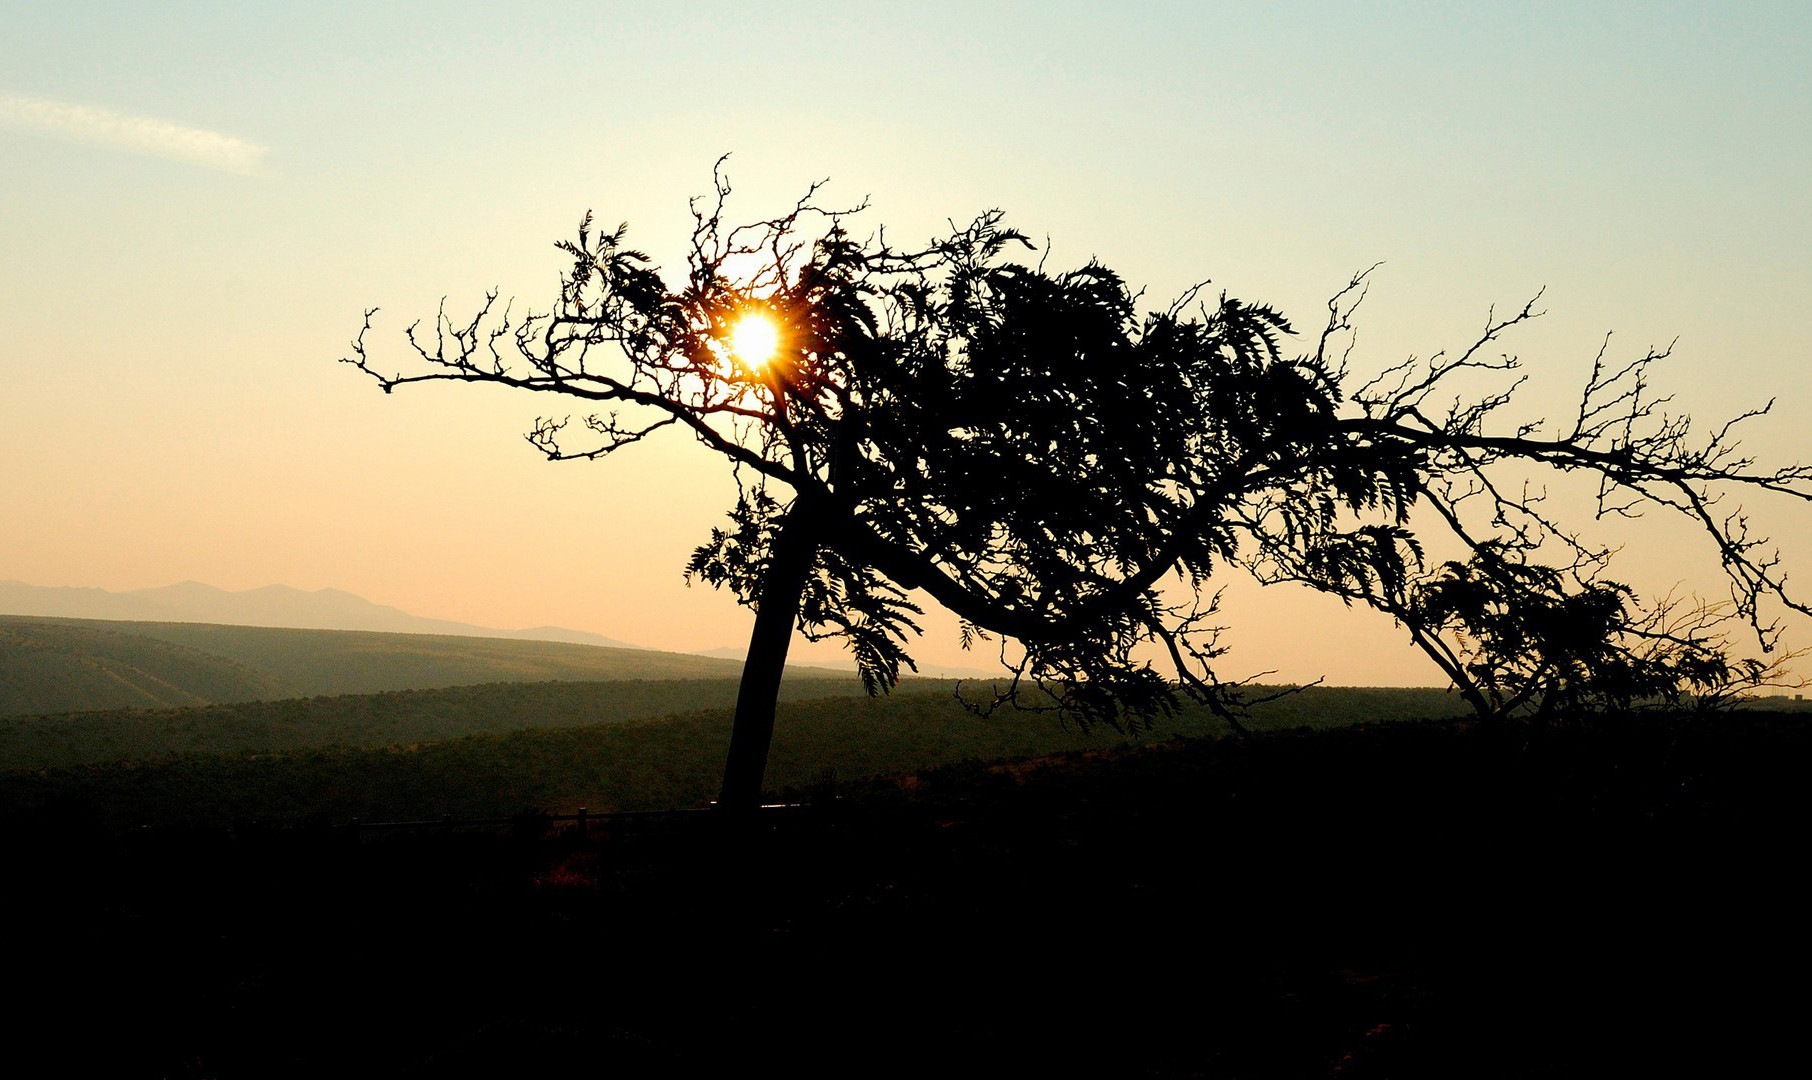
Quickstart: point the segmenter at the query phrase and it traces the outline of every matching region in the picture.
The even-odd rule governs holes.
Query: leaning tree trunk
[[[758,808],[775,721],[777,696],[804,588],[816,553],[813,529],[798,500],[781,527],[761,583],[756,617],[741,679],[719,805],[721,809],[745,811]]]

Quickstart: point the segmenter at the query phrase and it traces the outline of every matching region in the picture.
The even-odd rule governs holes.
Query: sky
[[[683,582],[683,564],[733,498],[726,466],[677,434],[601,463],[547,463],[521,439],[546,404],[486,388],[432,385],[385,394],[340,359],[367,308],[378,307],[371,342],[400,360],[402,329],[445,299],[458,312],[493,288],[545,310],[563,265],[554,247],[590,208],[670,269],[683,268],[688,197],[709,190],[712,162],[728,152],[734,212],[765,218],[826,177],[828,202],[870,202],[869,222],[904,240],[999,206],[1062,266],[1100,258],[1160,303],[1201,279],[1318,327],[1327,298],[1360,269],[1382,261],[1360,319],[1356,366],[1374,368],[1470,343],[1491,310],[1517,307],[1542,288],[1545,316],[1508,343],[1527,364],[1531,408],[1563,408],[1607,331],[1614,357],[1677,341],[1660,378],[1682,410],[1710,420],[1779,398],[1747,443],[1764,462],[1812,458],[1812,351],[1800,319],[1812,287],[1812,9],[1802,4],[1114,4],[612,3],[63,4],[0,7],[0,579],[124,590],[196,579],[224,587],[336,587],[419,614],[502,627],[558,624],[674,651],[742,645],[751,619],[725,595]],[[1227,673],[1359,685],[1439,682],[1390,624],[1320,599],[1232,585]],[[1628,529],[1623,576],[1642,589],[1719,589],[1715,554],[1687,530],[1650,518]],[[1753,511],[1812,582],[1812,514],[1755,502]],[[914,654],[940,665],[987,666],[958,650],[953,620],[933,616]]]

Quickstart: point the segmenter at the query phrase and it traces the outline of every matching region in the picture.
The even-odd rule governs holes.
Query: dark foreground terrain
[[[83,824],[79,806],[7,825],[8,984],[30,1003],[12,1014],[0,1069],[10,1074],[183,1077],[780,1075],[785,1076],[1473,1077],[1637,1075],[1690,1061],[1735,1076],[1765,1053],[1794,1049],[1809,944],[1803,890],[1812,730],[1803,714],[1598,723],[1542,733],[1431,722],[1178,742],[873,782],[741,825],[707,814],[600,819],[581,827],[527,815],[509,826],[118,833]]]

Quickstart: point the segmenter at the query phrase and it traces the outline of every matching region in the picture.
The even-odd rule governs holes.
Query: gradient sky
[[[338,359],[368,306],[382,306],[372,343],[395,352],[403,327],[446,297],[457,311],[494,286],[544,310],[563,263],[552,248],[590,207],[668,267],[682,267],[687,197],[708,188],[712,160],[729,151],[736,210],[765,217],[826,176],[829,201],[872,200],[869,220],[903,241],[997,205],[1067,266],[1098,256],[1162,302],[1197,279],[1281,307],[1312,331],[1328,297],[1356,270],[1383,259],[1360,324],[1360,367],[1468,344],[1492,305],[1516,306],[1545,285],[1547,316],[1510,343],[1529,365],[1531,402],[1564,403],[1607,330],[1616,356],[1679,339],[1662,377],[1684,409],[1708,420],[1779,395],[1777,411],[1749,440],[1763,460],[1812,458],[1812,351],[1801,319],[1812,290],[1812,9],[1802,4],[1047,4],[693,3],[671,12],[647,4],[302,4],[8,4],[0,15],[0,579],[129,590],[194,578],[237,590],[272,583],[345,589],[425,615],[507,627],[557,623],[669,650],[741,644],[750,619],[722,594],[682,584],[682,562],[730,503],[727,468],[678,435],[600,464],[547,464],[520,439],[545,402],[452,385],[386,395]],[[1381,623],[1288,595],[1235,590],[1229,675],[1261,669],[1344,684],[1438,681]],[[1688,532],[1653,522],[1628,534],[1629,578],[1644,588],[1717,587],[1714,556]],[[1812,515],[1756,504],[1809,581]],[[935,619],[918,655],[967,667],[948,620]]]

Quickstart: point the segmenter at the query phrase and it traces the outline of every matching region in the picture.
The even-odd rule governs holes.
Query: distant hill
[[[698,804],[719,777],[737,688],[736,678],[708,679],[506,683],[356,695],[0,719],[0,772],[129,762],[166,763],[196,755],[261,756],[401,748],[418,751],[475,736],[635,725],[636,734],[580,736],[612,747],[578,759],[543,742],[529,771],[564,775],[583,789],[610,773],[615,794],[569,792],[580,804],[645,809]],[[781,687],[782,716],[770,764],[780,785],[807,783],[825,766],[847,778],[959,761],[1007,758],[1185,735],[1223,734],[1230,729],[1203,707],[1189,706],[1158,723],[1151,733],[1131,735],[1099,725],[1086,729],[1044,713],[1006,711],[983,717],[968,711],[955,699],[955,681],[915,680],[884,697],[869,699],[855,678],[789,678]],[[1248,722],[1259,731],[1454,716],[1464,705],[1437,690],[1315,689],[1258,707]],[[438,750],[465,762],[435,783],[414,788],[435,798],[452,784],[483,788],[491,771],[480,751]],[[683,794],[672,786],[686,776]]]
[[[191,581],[165,587],[116,592],[95,588],[43,587],[12,580],[0,581],[0,614],[125,621],[208,623],[230,625],[448,635],[566,642],[624,649],[637,647],[599,634],[550,626],[510,630],[422,617],[336,589],[305,591],[278,584],[239,592]]]
[[[735,679],[517,683],[183,708],[0,719],[0,822],[19,808],[65,801],[113,805],[103,816],[123,821],[228,825],[235,817],[293,821],[313,816],[373,820],[507,815],[526,806],[658,809],[704,805],[720,781],[737,688]],[[870,700],[855,679],[800,677],[784,682],[768,778],[773,789],[810,786],[830,770],[841,780],[964,762],[1008,759],[1188,736],[1215,736],[1231,730],[1203,706],[1186,706],[1145,733],[1131,735],[1098,725],[1085,729],[1046,713],[1004,711],[980,717],[955,700],[955,682],[922,679]],[[1314,688],[1258,707],[1247,723],[1258,732],[1456,716],[1464,704],[1438,690]]]
[[[0,717],[124,708],[160,708],[326,695],[363,694],[508,682],[731,679],[740,675],[741,662],[682,654],[547,641],[494,639],[460,636],[154,622],[32,618],[0,615]],[[846,673],[798,668],[803,677],[850,678]]]
[[[224,656],[150,636],[105,626],[25,621],[0,617],[0,716],[126,708],[158,708],[293,696],[295,691],[276,676]]]
[[[0,581],[0,615],[147,623],[199,623],[231,626],[364,631],[571,643],[618,649],[640,649],[635,645],[594,633],[553,626],[505,630],[419,616],[333,588],[305,591],[278,584],[236,592],[193,581],[169,586],[119,592],[95,588],[34,586],[14,580]],[[854,672],[854,658],[837,643],[794,644],[793,666]],[[996,678],[1002,671],[984,665],[974,668],[924,663],[917,674],[933,678]],[[693,655],[732,660],[739,666],[746,650],[737,646],[696,650]]]
[[[328,748],[415,747],[478,734],[610,724],[732,708],[739,687],[736,677],[578,682],[522,682],[165,708],[133,708],[59,715],[0,717],[0,771],[136,761],[155,762],[191,754],[288,754]],[[793,678],[782,684],[781,701],[834,697],[856,699],[865,697],[860,681],[848,678]],[[951,696],[942,687],[918,687],[917,694],[935,693],[941,703]],[[712,745],[696,752],[721,757],[722,746]]]

